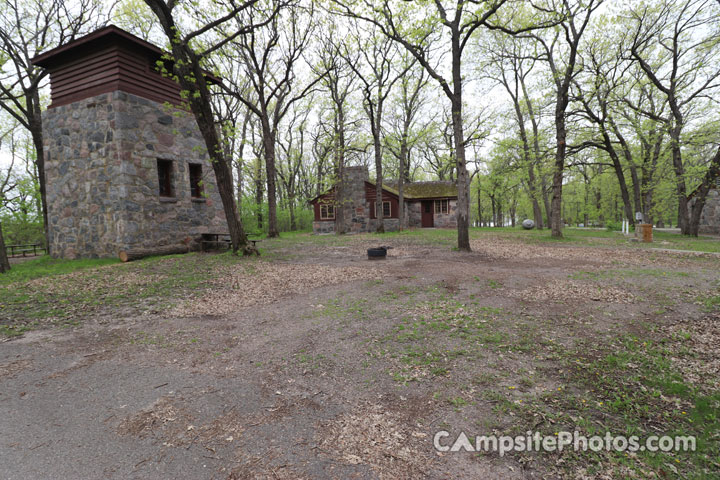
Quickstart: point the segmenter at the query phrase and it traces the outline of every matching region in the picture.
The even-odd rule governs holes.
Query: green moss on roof
[[[457,187],[454,182],[444,181],[427,181],[423,182],[413,182],[405,184],[403,188],[405,198],[411,199],[415,198],[419,199],[432,198],[453,198],[457,197]],[[397,186],[396,182],[388,185],[384,184],[383,187],[394,194],[398,195]]]

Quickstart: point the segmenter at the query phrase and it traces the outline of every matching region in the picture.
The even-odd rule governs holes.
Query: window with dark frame
[[[189,167],[190,189],[192,198],[202,198],[203,191],[202,178],[202,164],[196,164],[190,163]]]
[[[382,205],[383,213],[383,217],[388,218],[386,217],[391,217],[391,203],[388,201],[383,201]]]
[[[173,197],[174,195],[172,180],[173,168],[171,160],[157,159],[158,180],[159,186],[159,195],[162,197]]]
[[[435,203],[435,213],[438,214],[448,214],[449,212],[449,200],[445,199],[443,200],[436,200]]]
[[[323,219],[333,219],[335,218],[334,205],[322,204],[320,206],[320,218]]]

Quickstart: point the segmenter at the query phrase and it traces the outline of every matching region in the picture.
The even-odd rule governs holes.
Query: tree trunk
[[[482,210],[481,193],[481,189],[480,178],[478,178],[477,199],[478,224],[479,228],[483,226],[482,217]]]
[[[296,231],[297,227],[295,213],[294,199],[291,197],[289,197],[289,203],[288,208],[289,206],[290,222],[290,227],[291,231]]]
[[[452,36],[452,57],[453,95],[451,99],[452,109],[453,135],[456,158],[457,182],[458,196],[456,216],[457,220],[458,249],[462,251],[471,251],[469,235],[469,178],[466,163],[463,121],[461,55],[459,36],[455,32]]]
[[[39,98],[36,103],[38,111],[34,113],[34,118],[29,119],[30,131],[33,143],[36,153],[36,158],[35,162],[37,170],[40,193],[40,200],[41,204],[46,251],[49,255],[51,247],[49,233],[49,223],[46,190],[45,160],[43,140],[43,133],[41,119],[41,114],[39,111]]]
[[[266,174],[268,209],[268,238],[278,237],[279,233],[277,223],[277,197],[276,176],[275,153],[275,133],[271,128],[267,120],[263,117],[262,121],[263,137],[263,149],[265,154]]]
[[[528,192],[533,208],[533,214],[535,226],[539,230],[543,230],[543,218],[538,199],[534,163],[530,153],[531,150],[527,133],[525,126],[525,121],[517,91],[514,92],[506,82],[505,87],[513,101],[521,139],[523,147],[523,160],[528,171]],[[514,227],[514,217],[511,225]]]
[[[688,234],[697,237],[699,234],[699,227],[701,215],[705,205],[708,193],[716,179],[720,177],[720,149],[719,147],[710,164],[709,168],[700,186],[692,193],[692,209],[690,215],[688,229],[687,227]],[[687,206],[687,202],[684,204]]]
[[[402,231],[405,227],[405,214],[404,195],[405,173],[405,166],[406,162],[405,159],[408,154],[407,143],[407,130],[404,130],[401,142],[399,160],[398,191],[399,203],[398,207],[399,225],[399,230]]]
[[[263,210],[262,206],[264,194],[264,183],[262,177],[262,159],[258,156],[256,159],[254,184],[255,182],[255,193],[256,215],[257,227],[261,232],[263,229]]]
[[[372,129],[374,148],[374,155],[376,174],[376,233],[385,233],[383,207],[382,185],[383,181],[382,158],[381,136],[383,105],[382,96],[382,92],[379,88],[377,95],[378,97],[375,118],[370,117],[370,121],[374,124]],[[368,112],[373,112],[369,108]]]
[[[190,45],[179,40],[178,29],[172,16],[172,11],[164,1],[158,0],[145,0],[160,22],[166,36],[170,42],[173,56],[175,60],[173,68],[182,89],[187,92],[192,92],[187,99],[205,144],[215,174],[217,186],[222,202],[234,253],[238,252],[241,248],[246,251],[247,239],[238,212],[234,196],[232,175],[229,164],[224,157],[222,146],[215,124],[211,101],[211,95],[200,64],[200,60]]]
[[[490,195],[489,197],[491,202],[491,207],[492,223],[492,227],[497,227],[497,214],[496,209],[495,196],[494,195]]]
[[[345,220],[348,203],[346,199],[345,178],[345,118],[343,105],[338,105],[336,130],[337,129],[336,147],[335,151],[336,159],[335,165],[337,181],[336,186],[336,203],[335,212],[336,216],[335,225],[336,234],[341,235],[346,233],[346,224]]]
[[[540,192],[538,192],[537,183],[535,175],[535,168],[540,168],[540,162],[541,156],[539,142],[539,129],[532,102],[528,95],[527,89],[524,81],[524,77],[520,76],[518,80],[522,89],[523,95],[528,113],[531,122],[533,134],[533,161],[529,163],[529,185],[531,192],[535,191],[531,196],[533,203],[533,210],[536,228],[541,231],[544,227],[542,211],[539,204],[538,196],[542,196],[542,198],[547,216],[548,223],[550,223],[550,207],[546,192],[546,183],[544,174],[541,179]],[[524,143],[528,143],[526,133]],[[522,110],[517,107],[521,117]],[[524,120],[522,128],[525,132]]]
[[[250,119],[251,112],[247,111],[244,118],[238,155],[238,160],[236,168],[236,174],[238,178],[236,189],[237,191],[237,197],[238,211],[242,212],[242,206],[243,170],[244,161],[243,159],[247,134],[247,129]]]
[[[680,142],[681,126],[676,119],[676,124],[670,129],[672,158],[673,166],[676,176],[676,190],[678,201],[678,225],[683,235],[690,235],[690,219],[688,204],[687,190],[684,169],[682,161]]]
[[[547,177],[546,175],[543,175],[541,179],[542,197],[546,215],[547,225],[551,224],[552,215],[552,211],[548,194]]]
[[[635,224],[635,217],[631,201],[623,168],[609,136],[607,132],[603,129],[602,133],[603,137],[603,141],[605,145],[605,149],[611,158],[614,170],[617,177],[624,208],[625,215],[629,221],[631,226]],[[628,158],[629,152],[625,153],[626,160],[632,166],[632,157]],[[634,186],[637,180],[633,178]]]
[[[644,213],[642,202],[641,185],[636,166],[632,162],[629,166],[631,177],[633,184],[633,199],[635,207],[635,212],[640,212]],[[646,219],[644,217],[642,223],[645,223]]]
[[[566,138],[565,115],[564,109],[560,110],[556,110],[556,132],[557,146],[555,158],[552,186],[552,191],[551,210],[552,214],[551,223],[552,237],[558,238],[562,238],[563,219],[562,218],[562,198],[563,176],[565,163],[566,149]]]
[[[552,217],[551,221],[552,237],[557,238],[562,238],[563,219],[562,216],[562,194],[564,170],[566,157],[566,139],[567,135],[566,122],[566,110],[569,103],[569,89],[572,72],[572,68],[568,67],[563,82],[558,85],[555,113],[556,137],[556,150],[552,186],[552,196],[551,205]],[[571,65],[574,65],[574,54],[571,53]]]
[[[0,273],[4,273],[9,271],[11,267],[10,268],[9,260],[7,256],[7,253],[2,230],[2,225],[0,222]]]
[[[178,244],[176,245],[169,245],[145,248],[140,248],[129,250],[123,250],[118,252],[119,259],[123,262],[128,262],[152,256],[179,254],[189,253],[189,247],[185,244]]]

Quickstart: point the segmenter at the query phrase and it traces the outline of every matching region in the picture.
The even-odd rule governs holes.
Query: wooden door
[[[434,208],[433,201],[423,201],[421,205],[422,212],[421,219],[421,224],[423,228],[429,228],[434,227],[433,206]]]

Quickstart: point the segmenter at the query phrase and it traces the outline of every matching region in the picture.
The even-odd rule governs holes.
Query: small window
[[[449,212],[449,202],[446,198],[445,200],[436,200],[435,203],[435,213],[438,214],[448,214]]]
[[[192,164],[192,162],[189,166],[190,188],[192,198],[201,198],[203,193],[202,174],[202,164]]]
[[[331,205],[324,204],[320,205],[320,218],[323,219],[334,219],[335,217],[334,206],[332,205]]]
[[[167,160],[158,159],[157,164],[159,188],[159,195],[162,197],[173,197],[174,195],[172,178],[173,170],[172,161]]]
[[[388,201],[383,201],[382,205],[383,211],[383,217],[391,217],[391,203]]]

